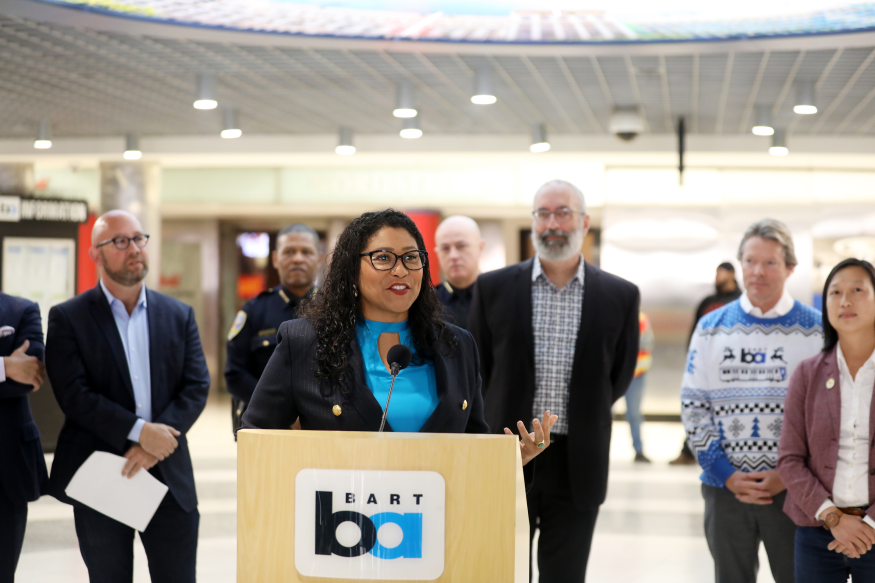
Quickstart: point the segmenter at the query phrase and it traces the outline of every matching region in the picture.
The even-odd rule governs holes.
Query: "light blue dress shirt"
[[[122,301],[114,297],[100,279],[100,286],[110,306],[123,346],[131,379],[136,405],[136,414],[139,418],[127,436],[130,441],[138,442],[144,423],[152,421],[151,382],[149,344],[149,332],[146,295],[146,286],[142,286],[139,298],[133,312],[129,315]]]
[[[394,432],[419,432],[438,404],[435,370],[432,362],[426,361],[423,365],[417,366],[412,365],[400,372],[395,383],[387,419]],[[378,346],[378,339],[382,333],[398,333],[400,342],[413,350],[412,340],[407,321],[396,323],[378,322],[359,318],[357,322],[357,340],[363,356],[366,382],[382,409],[385,406],[392,378],[381,358]]]

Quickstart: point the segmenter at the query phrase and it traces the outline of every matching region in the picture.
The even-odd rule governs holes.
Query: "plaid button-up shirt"
[[[550,432],[563,435],[568,433],[568,414],[569,386],[584,297],[584,260],[581,255],[577,272],[570,282],[560,291],[544,273],[538,255],[533,261],[532,288],[532,311],[534,339],[535,373],[536,387],[533,408],[533,417],[541,419],[547,409],[560,417]]]

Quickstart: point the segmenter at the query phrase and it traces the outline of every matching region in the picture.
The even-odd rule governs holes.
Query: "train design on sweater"
[[[754,472],[775,469],[784,410],[784,401],[790,377],[800,362],[820,351],[823,345],[822,317],[820,311],[796,301],[789,312],[777,318],[760,318],[746,313],[737,300],[701,318],[691,341],[681,392],[682,420],[692,448],[704,471],[701,478],[706,485],[723,487],[727,478],[736,471]]]

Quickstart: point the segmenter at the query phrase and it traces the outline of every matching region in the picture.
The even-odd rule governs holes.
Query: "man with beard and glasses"
[[[272,253],[272,262],[279,275],[280,285],[264,291],[244,305],[237,314],[228,335],[225,375],[227,387],[232,396],[232,431],[239,429],[243,413],[267,364],[277,345],[277,331],[283,322],[297,318],[299,305],[318,291],[315,283],[324,255],[319,251],[320,241],[316,231],[300,222],[283,228],[277,235],[276,248]]]
[[[538,411],[549,410],[559,418],[551,432],[552,447],[525,469],[529,483],[528,504],[531,537],[539,529],[538,564],[541,580],[556,583],[584,581],[598,510],[606,495],[613,403],[626,393],[636,367],[639,339],[639,292],[636,286],[585,262],[580,250],[590,222],[582,192],[572,184],[558,179],[544,184],[535,195],[531,237],[537,254],[530,260],[479,276],[469,316],[469,328],[478,344],[487,424],[493,428],[516,427],[511,421],[535,417]]]
[[[135,530],[68,497],[64,490],[79,467],[95,450],[126,457],[122,475],[131,478],[143,469],[170,488],[145,531],[140,533],[153,581],[188,583],[195,581],[199,517],[192,467],[186,435],[206,405],[210,380],[192,307],[144,286],[149,263],[147,245],[149,237],[133,214],[112,210],[95,221],[89,255],[98,268],[100,280],[96,287],[50,309],[46,347],[46,367],[54,392],[65,417],[51,469],[48,493],[73,506],[75,529],[91,583],[132,581]]]

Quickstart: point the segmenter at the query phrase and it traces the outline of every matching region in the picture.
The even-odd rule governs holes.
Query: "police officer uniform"
[[[462,289],[454,288],[449,282],[445,281],[436,287],[436,291],[441,303],[445,306],[446,320],[464,329],[468,330],[468,315],[472,299],[474,283],[467,288]]]
[[[232,396],[232,415],[233,431],[240,427],[241,418],[260,378],[277,344],[277,330],[284,321],[296,319],[299,305],[304,298],[299,298],[285,289],[282,284],[261,293],[255,298],[246,303],[236,316],[228,335],[225,377],[228,389]],[[307,293],[305,298],[311,298],[316,291],[315,285]]]

